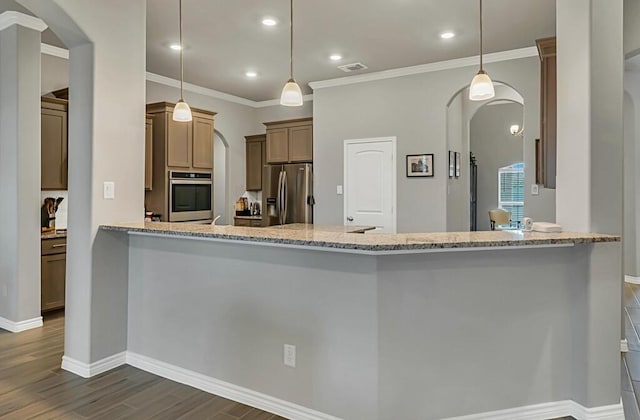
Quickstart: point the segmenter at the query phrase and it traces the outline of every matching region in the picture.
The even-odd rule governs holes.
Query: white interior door
[[[396,141],[395,137],[355,140],[346,140],[344,147],[344,204],[344,225],[369,226],[376,226],[376,232],[385,233],[396,233],[396,162],[395,155]]]

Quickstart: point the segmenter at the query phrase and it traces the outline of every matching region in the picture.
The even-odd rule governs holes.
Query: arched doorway
[[[229,216],[228,199],[228,177],[229,169],[227,164],[229,157],[229,145],[227,140],[218,130],[214,130],[214,217],[221,216],[216,223],[217,225],[231,224],[231,220]]]
[[[475,127],[487,126],[487,132],[482,135],[496,139],[489,134],[491,127],[501,126],[493,135],[504,134],[503,140],[511,145],[517,144],[520,149],[520,162],[524,161],[523,153],[524,99],[516,89],[502,82],[495,82],[496,97],[489,101],[475,102],[468,100],[468,86],[461,89],[454,94],[447,105],[447,149],[460,157],[460,165],[462,169],[459,176],[454,175],[448,178],[447,191],[447,231],[461,231],[478,230],[488,225],[487,206],[494,208],[499,207],[499,200],[493,200],[493,195],[497,196],[498,180],[498,172],[493,173],[489,168],[494,164],[486,165],[482,173],[487,179],[494,179],[495,183],[484,182],[485,187],[481,190],[475,188],[479,179],[475,176],[472,155],[472,119],[483,108],[489,112],[482,112],[484,121]],[[476,151],[488,152],[488,156],[497,155],[490,150],[497,145],[484,145],[480,141],[475,147]],[[520,107],[515,118],[512,111],[504,116],[504,121],[499,121],[503,108],[511,107]],[[511,125],[518,125],[517,136],[510,135]],[[490,121],[493,114],[495,121]],[[480,164],[476,157],[475,164]],[[486,164],[491,159],[484,159]],[[483,169],[477,168],[478,174]],[[482,199],[477,194],[483,194]],[[482,225],[478,223],[481,219]]]

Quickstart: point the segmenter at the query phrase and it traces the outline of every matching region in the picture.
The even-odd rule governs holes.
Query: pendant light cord
[[[480,0],[480,14],[479,12],[480,20],[479,18],[480,26],[480,71],[484,71],[483,68],[483,2],[484,1]]]
[[[290,79],[293,80],[293,34],[294,28],[293,15],[294,17],[293,8],[293,0],[290,0]]]
[[[184,48],[183,43],[183,38],[182,33],[183,29],[182,8],[182,0],[179,0],[179,27],[180,49],[180,101],[184,103],[183,94],[183,82],[184,78],[183,53]]]

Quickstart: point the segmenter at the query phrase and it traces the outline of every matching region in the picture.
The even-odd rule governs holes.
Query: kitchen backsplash
[[[60,204],[56,213],[56,229],[67,229],[68,201],[68,191],[41,191],[41,196],[40,205],[41,207],[46,197],[53,197],[51,198],[63,197],[64,199]]]

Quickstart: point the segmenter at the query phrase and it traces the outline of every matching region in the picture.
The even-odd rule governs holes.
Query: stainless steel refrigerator
[[[263,171],[263,225],[267,226],[294,223],[304,223],[309,224],[313,223],[313,207],[314,203],[313,192],[313,175],[312,164],[286,164],[282,165],[265,165]]]

